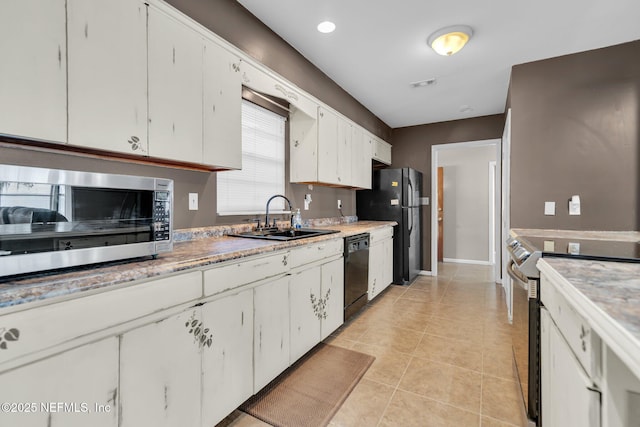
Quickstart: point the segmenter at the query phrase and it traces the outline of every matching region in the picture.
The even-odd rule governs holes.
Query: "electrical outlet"
[[[338,209],[342,209],[342,201],[338,199],[337,202],[337,207]]]
[[[195,211],[198,210],[198,193],[189,193],[189,210]]]

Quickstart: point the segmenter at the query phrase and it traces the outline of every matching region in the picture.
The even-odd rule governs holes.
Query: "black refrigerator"
[[[393,284],[408,284],[412,282],[422,269],[422,248],[421,199],[422,173],[414,169],[407,168],[381,169],[373,171],[372,190],[360,190],[356,192],[356,213],[359,220],[383,220],[396,221],[399,225],[394,228],[394,263]]]

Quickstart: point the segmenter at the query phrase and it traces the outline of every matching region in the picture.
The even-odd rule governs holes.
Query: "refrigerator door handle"
[[[413,195],[413,185],[410,178],[408,180],[408,187],[407,191],[408,195],[407,202],[407,206],[410,207],[414,206]]]
[[[408,247],[411,247],[411,241],[410,237],[413,230],[413,213],[411,209],[407,208],[408,229],[408,233],[409,237],[408,242]]]

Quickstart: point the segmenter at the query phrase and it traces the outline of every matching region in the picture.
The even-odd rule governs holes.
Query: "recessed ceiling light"
[[[333,32],[336,28],[336,26],[333,22],[329,21],[325,21],[318,24],[317,29],[319,32],[324,33],[329,33]]]

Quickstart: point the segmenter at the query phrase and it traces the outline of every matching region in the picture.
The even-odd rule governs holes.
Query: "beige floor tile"
[[[482,416],[481,423],[481,427],[524,427],[524,425],[508,423],[495,419],[490,417]]]
[[[479,414],[466,411],[455,407],[410,393],[401,390],[397,390],[392,399],[381,421],[380,426],[387,427],[466,427],[479,425]]]
[[[416,348],[422,337],[422,333],[417,331],[399,328],[391,326],[382,326],[375,328],[371,328],[355,341],[366,344],[382,346],[386,346],[399,352],[411,354]]]
[[[365,333],[371,326],[364,321],[359,321],[359,319],[353,319],[353,320],[344,325],[337,330],[332,335],[338,336],[343,339],[351,340],[355,341]]]
[[[410,392],[460,408],[476,413],[480,411],[482,373],[431,360],[413,357],[399,385],[399,389]]]
[[[397,386],[411,359],[410,355],[398,352],[388,347],[357,343],[351,348],[355,351],[371,355],[375,357],[374,362],[365,374],[364,378],[392,386]]]
[[[482,323],[478,323],[448,319],[434,316],[429,321],[425,330],[426,333],[455,339],[464,340],[480,345],[482,344],[483,336]]]
[[[420,301],[424,301],[436,303],[441,299],[444,294],[444,291],[440,292],[434,291],[429,291],[414,289],[408,289],[402,296],[403,299],[407,299]]]
[[[325,339],[324,343],[348,349],[351,349],[356,342],[348,339],[346,339],[339,335],[331,335]]]
[[[499,328],[487,327],[485,323],[483,335],[483,348],[503,349],[510,350],[512,346],[512,340],[511,331]]]
[[[483,362],[482,349],[477,346],[477,344],[469,342],[465,340],[457,340],[452,338],[433,335],[425,333],[413,354],[418,357],[431,359],[439,362],[446,363],[480,372],[482,372]]]
[[[523,402],[516,382],[487,375],[483,375],[482,384],[482,405],[481,414],[506,422],[518,425],[522,423],[521,416]]]
[[[425,314],[429,315],[433,313],[433,308],[437,303],[433,301],[429,301],[408,299],[401,297],[394,304],[394,308],[399,311],[407,311],[416,313]]]
[[[394,388],[389,386],[371,381],[365,378],[363,378],[354,389],[330,422],[330,426],[350,427],[355,426],[376,426],[378,423],[393,394]]]
[[[511,352],[507,352],[490,349],[485,349],[483,352],[483,368],[482,372],[486,375],[502,378],[508,380],[515,381],[513,370],[513,357]]]

